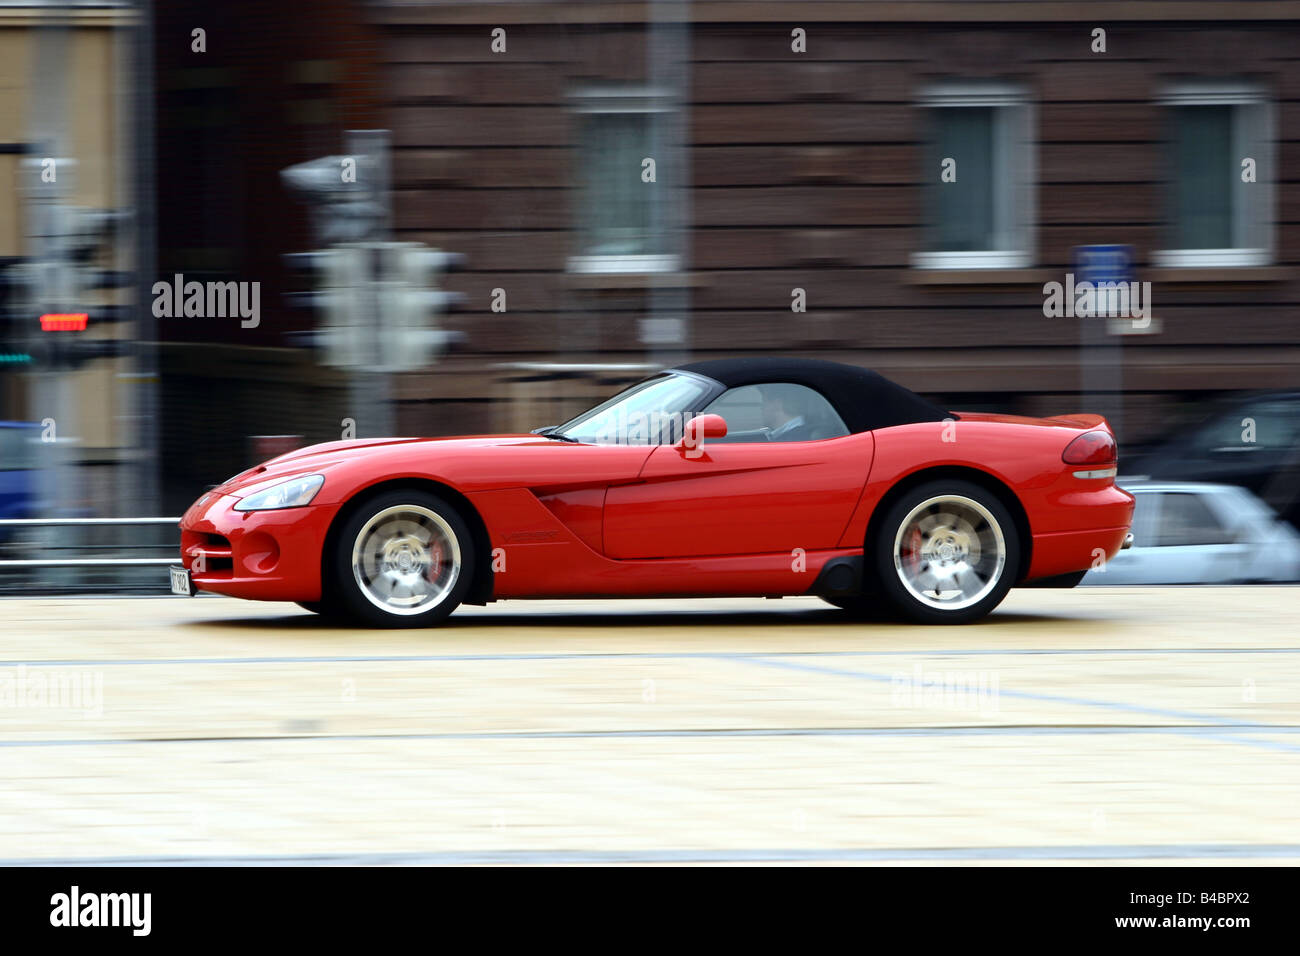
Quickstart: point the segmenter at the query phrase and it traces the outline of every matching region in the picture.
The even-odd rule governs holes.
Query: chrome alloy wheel
[[[352,572],[362,594],[375,606],[388,613],[398,615],[413,615],[425,613],[440,604],[452,590],[461,572],[461,549],[455,533],[446,520],[432,510],[416,505],[397,505],[380,511],[367,521],[355,538],[351,561]]]
[[[1005,570],[1007,551],[1002,529],[990,511],[977,501],[960,495],[942,495],[925,500],[912,509],[899,526],[893,549],[894,566],[903,585],[916,600],[938,610],[959,610],[978,603],[996,587]]]

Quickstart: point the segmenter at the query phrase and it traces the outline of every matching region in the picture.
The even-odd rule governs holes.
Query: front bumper
[[[181,562],[191,573],[195,589],[255,600],[318,601],[321,596],[321,557],[328,529],[338,506],[316,505],[265,511],[235,512],[236,497],[210,492],[194,503],[181,519]]]

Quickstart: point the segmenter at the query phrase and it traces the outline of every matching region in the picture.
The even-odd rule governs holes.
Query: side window
[[[1156,529],[1155,546],[1184,546],[1222,544],[1232,543],[1232,537],[1205,502],[1203,496],[1184,492],[1169,492],[1162,496],[1160,526]]]
[[[783,442],[808,441],[845,436],[850,432],[827,399],[807,386],[788,383],[773,383],[738,387],[729,390],[712,402],[704,411],[722,416],[728,423],[728,435],[723,442]]]
[[[1258,446],[1258,440],[1254,448],[1243,440],[1249,433],[1248,428],[1241,423],[1246,419],[1247,415],[1234,413],[1215,420],[1196,435],[1195,451],[1202,456],[1215,452],[1221,452],[1234,449],[1249,451]]]
[[[1255,420],[1255,441],[1272,450],[1281,450],[1294,446],[1300,439],[1300,403],[1292,402],[1263,403],[1248,410],[1247,415]]]
[[[1200,429],[1195,436],[1194,450],[1202,456],[1213,453],[1261,451],[1284,451],[1300,441],[1300,402],[1288,401],[1261,401],[1242,407],[1238,410],[1221,416]]]

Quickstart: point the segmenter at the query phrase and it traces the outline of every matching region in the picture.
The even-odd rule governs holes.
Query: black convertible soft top
[[[829,361],[810,359],[751,357],[705,361],[678,366],[675,370],[695,373],[713,379],[728,388],[765,383],[791,383],[805,386],[818,392],[828,400],[852,433],[917,422],[939,421],[956,416],[869,369]]]

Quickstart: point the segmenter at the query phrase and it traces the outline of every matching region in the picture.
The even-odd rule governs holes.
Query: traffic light
[[[380,283],[379,310],[379,356],[381,367],[391,370],[427,368],[461,334],[440,329],[438,319],[440,314],[464,302],[464,294],[439,289],[441,274],[463,266],[466,258],[461,254],[428,248],[418,243],[390,243],[383,250],[384,269]]]
[[[337,244],[324,249],[287,255],[286,262],[313,277],[314,291],[291,293],[291,304],[316,308],[320,322],[307,339],[321,351],[323,364],[377,371],[400,371],[426,368],[449,346],[464,337],[461,333],[439,329],[438,315],[462,302],[465,296],[438,288],[441,275],[464,264],[464,255],[436,250],[415,242],[362,242]]]
[[[309,160],[280,171],[286,189],[308,205],[319,250],[286,257],[291,265],[314,275],[314,291],[292,294],[291,303],[316,307],[320,323],[310,339],[321,351],[324,364],[381,372],[427,368],[441,352],[463,335],[439,329],[438,315],[462,301],[462,296],[439,289],[440,275],[463,264],[464,256],[425,247],[421,243],[389,241],[391,229],[389,154],[391,135],[385,130],[349,130],[345,138],[346,153]]]
[[[134,309],[129,306],[102,304],[92,305],[86,302],[88,291],[119,288],[133,284],[136,278],[134,272],[104,267],[97,264],[97,260],[109,258],[120,226],[129,221],[131,213],[119,210],[69,207],[69,232],[66,239],[68,257],[72,262],[73,284],[77,292],[79,303],[78,311],[85,311],[96,324],[128,320],[134,315]],[[109,350],[100,349],[95,351],[106,354]]]
[[[78,334],[90,325],[127,320],[134,314],[131,306],[90,303],[92,290],[121,287],[135,281],[131,272],[101,267],[97,261],[111,251],[117,227],[130,216],[120,211],[67,206],[55,201],[44,201],[35,207],[38,213],[31,257],[12,261],[6,270],[6,308],[13,330],[5,354],[28,355],[30,363],[49,368],[73,368],[93,359],[123,354],[123,342],[103,339],[82,341]]]
[[[22,323],[25,313],[19,306],[23,287],[20,272],[23,260],[17,257],[2,257],[0,261],[0,371],[28,368],[33,362],[28,340],[30,330],[25,328]]]
[[[362,154],[350,156],[326,156],[281,169],[281,179],[287,189],[308,205],[317,241],[330,244],[360,242],[377,238],[388,212],[384,194],[386,179],[378,175],[378,162],[373,156]]]

